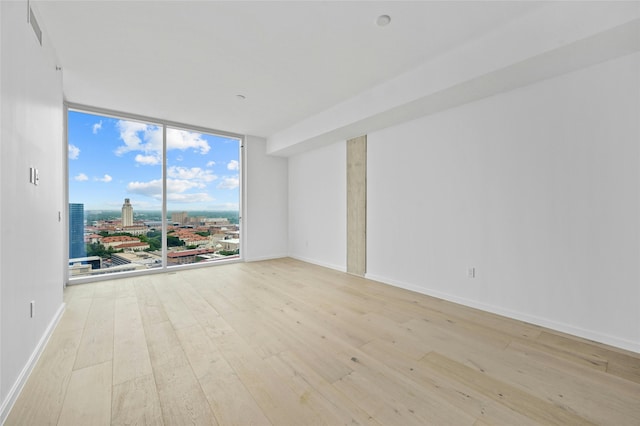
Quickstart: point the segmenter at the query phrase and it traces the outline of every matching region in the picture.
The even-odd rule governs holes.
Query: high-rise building
[[[173,223],[177,223],[181,225],[184,225],[188,220],[188,212],[184,211],[182,212],[175,212],[171,213],[171,220]]]
[[[86,257],[86,248],[84,240],[84,204],[74,203],[69,203],[69,259]]]
[[[133,226],[133,208],[131,204],[130,203],[130,199],[126,197],[123,205],[122,208],[122,216],[121,225],[124,227],[129,226]]]

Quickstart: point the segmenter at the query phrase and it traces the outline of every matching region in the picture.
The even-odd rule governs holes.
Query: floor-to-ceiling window
[[[71,280],[112,273],[169,268],[185,264],[206,263],[240,257],[240,137],[166,122],[69,107],[67,117],[69,228],[69,276]]]

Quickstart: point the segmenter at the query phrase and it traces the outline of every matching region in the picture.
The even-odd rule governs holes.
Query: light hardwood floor
[[[538,327],[290,259],[244,263],[73,286],[65,289],[66,311],[7,420],[7,425],[174,425],[197,424],[242,425],[359,425],[480,425],[579,424],[640,425],[640,356]]]

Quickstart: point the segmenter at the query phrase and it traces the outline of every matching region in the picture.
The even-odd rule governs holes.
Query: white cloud
[[[167,201],[174,202],[183,203],[206,202],[214,201],[214,199],[210,197],[208,193],[190,193],[186,194],[167,194]]]
[[[107,183],[112,181],[112,177],[110,175],[106,174],[101,178],[95,178],[95,180]]]
[[[128,192],[147,196],[159,199],[161,199],[162,193],[162,180],[158,179],[147,182],[130,182],[127,186]]]
[[[80,173],[73,178],[73,179],[77,181],[87,181],[89,179],[87,175],[83,173]]]
[[[116,149],[116,155],[121,155],[133,151],[139,151],[144,152],[147,156],[152,155],[158,156],[158,153],[162,152],[162,128],[157,126],[138,122],[120,120],[115,124],[120,133],[120,139],[125,143]],[[210,149],[208,142],[202,138],[202,134],[177,129],[167,128],[167,150],[172,150],[176,149],[181,150],[193,149],[203,155],[208,153]]]
[[[157,179],[147,182],[130,182],[127,186],[127,190],[131,193],[143,195],[161,200],[162,196],[162,179]],[[198,182],[181,179],[167,179],[167,196],[168,200],[172,200],[172,197],[178,194],[189,195],[183,193],[193,188],[198,188],[201,186]]]
[[[80,149],[74,145],[70,144],[68,146],[68,158],[73,160],[78,159],[80,153]]]
[[[167,193],[169,194],[182,193],[188,190],[194,188],[198,188],[202,186],[198,183],[193,181],[180,179],[167,179]]]
[[[121,155],[127,152],[134,151],[157,151],[161,150],[161,130],[156,126],[147,125],[143,123],[120,120],[115,124],[120,133],[120,139],[126,144],[118,147],[115,151],[116,155]],[[160,144],[158,145],[153,135],[154,129],[156,133],[160,131]],[[145,140],[144,144],[139,134],[141,133]]]
[[[206,165],[206,167],[211,167],[215,166],[216,162],[215,164],[215,161],[209,161]]]
[[[203,183],[209,183],[219,178],[210,171],[202,169],[198,167],[188,168],[184,167],[172,166],[167,169],[167,174],[169,178],[191,180],[198,183],[200,187],[204,187]]]
[[[238,170],[239,168],[239,162],[235,160],[231,160],[227,165],[227,169],[230,170]]]
[[[145,165],[157,165],[162,163],[162,161],[159,155],[145,155],[139,154],[135,156],[135,161],[140,164]]]
[[[207,141],[203,139],[201,134],[187,131],[169,128],[167,131],[167,150],[178,149],[183,150],[190,149],[199,150],[202,155],[209,153],[210,147]]]
[[[102,125],[102,119],[99,123],[95,123],[92,128],[93,134],[97,134],[100,129],[101,131]]]
[[[239,180],[238,176],[233,176],[229,177],[224,177],[221,182],[217,185],[217,189],[234,189],[238,188],[239,184]]]

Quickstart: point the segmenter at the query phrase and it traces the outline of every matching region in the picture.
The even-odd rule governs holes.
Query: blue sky
[[[70,110],[68,120],[69,203],[83,203],[86,210],[120,210],[125,198],[130,198],[134,210],[160,210],[162,185],[162,126],[152,124],[112,118]],[[239,140],[222,136],[167,128],[167,209],[171,211],[218,210],[238,210],[239,200]]]

